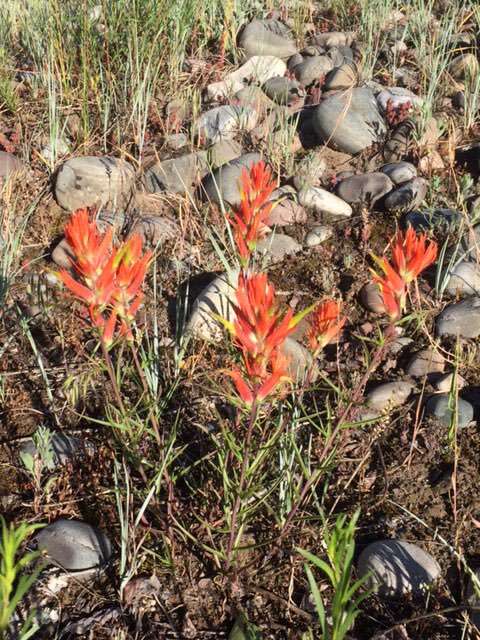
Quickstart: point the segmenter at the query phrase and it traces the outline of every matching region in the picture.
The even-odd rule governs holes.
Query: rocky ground
[[[185,84],[200,85],[201,103],[198,107],[181,98],[158,101],[148,115],[144,145],[134,148],[77,144],[79,114],[69,113],[62,135],[21,150],[31,114],[30,109],[2,113],[0,172],[3,213],[0,354],[0,506],[6,521],[47,524],[28,545],[44,550],[46,564],[11,625],[12,639],[25,613],[35,610],[39,627],[34,638],[322,638],[298,546],[325,558],[323,531],[340,514],[361,510],[355,534],[355,576],[370,575],[372,590],[347,637],[354,639],[445,639],[477,637],[478,612],[473,577],[480,562],[479,444],[480,388],[477,346],[480,334],[479,197],[480,150],[477,115],[479,17],[473,9],[434,4],[421,36],[441,60],[441,73],[427,63],[418,42],[418,8],[393,9],[378,25],[378,50],[366,39],[355,4],[347,20],[317,6],[299,28],[284,11],[260,12],[239,29],[234,57],[222,59],[218,43],[184,65]],[[277,181],[267,234],[257,246],[257,256],[286,304],[297,310],[327,296],[342,299],[347,320],[340,343],[327,348],[317,364],[320,376],[304,382],[311,365],[303,322],[285,345],[296,386],[281,406],[306,467],[293,455],[288,490],[298,496],[302,478],[323,470],[280,545],[275,539],[289,511],[279,470],[271,468],[251,497],[260,504],[244,532],[245,554],[234,585],[217,552],[224,548],[225,460],[216,458],[225,420],[232,422],[223,370],[232,357],[214,313],[231,318],[236,272],[225,213],[240,203],[240,172],[265,158]],[[118,355],[118,371],[129,406],[128,422],[118,422],[114,395],[89,327],[59,283],[56,269],[70,267],[71,250],[62,232],[70,211],[91,206],[101,231],[112,227],[118,239],[137,233],[156,252],[139,321],[144,337],[139,350],[164,436],[160,455],[148,427],[149,416],[133,368]],[[382,349],[385,315],[379,290],[371,281],[372,253],[382,254],[396,229],[410,226],[436,240],[440,249],[437,261],[421,279],[395,337]],[[353,403],[352,419],[339,435],[331,457],[323,459],[322,447],[345,402]],[[25,105],[35,108],[35,87],[23,62],[14,87]],[[333,592],[320,573],[316,576],[328,610]],[[242,614],[257,626],[257,635],[239,627]],[[444,35],[446,16],[455,23]]]

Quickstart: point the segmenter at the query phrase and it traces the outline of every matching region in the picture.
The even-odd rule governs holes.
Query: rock
[[[385,207],[386,211],[394,213],[403,213],[411,210],[420,205],[427,193],[428,183],[424,178],[418,177],[402,184],[385,198]]]
[[[468,254],[470,259],[477,261],[477,259],[480,255],[480,225],[476,225],[471,228],[467,229],[462,238],[462,247],[464,251]]]
[[[238,46],[243,49],[246,57],[271,55],[276,56],[281,59],[287,59],[291,56],[296,53],[297,49],[290,30],[287,26],[280,21],[275,19],[267,19],[261,20],[255,19],[246,25],[241,32],[238,41]]]
[[[146,191],[150,193],[164,192],[181,195],[192,194],[195,186],[199,181],[208,171],[208,157],[206,151],[199,151],[158,162],[149,167],[145,172],[143,177],[143,181]]]
[[[293,238],[287,235],[274,232],[273,233],[260,240],[257,244],[256,253],[265,257],[269,263],[272,262],[279,262],[289,255],[293,255],[302,249],[301,245]]]
[[[380,199],[392,190],[394,186],[393,183],[385,173],[376,172],[352,176],[340,181],[335,189],[338,196],[350,204],[364,203],[368,206],[373,205]]]
[[[154,248],[162,244],[166,241],[174,238],[180,236],[180,228],[175,222],[163,216],[152,215],[144,214],[135,221],[131,227],[130,234],[138,234],[142,239],[144,245]]]
[[[272,55],[261,55],[252,57],[234,72],[230,74],[223,80],[219,82],[213,83],[207,86],[207,95],[210,100],[217,100],[228,97],[236,93],[254,83],[263,84],[269,79],[278,76],[283,76],[286,71],[286,65],[284,61],[277,57]]]
[[[418,140],[418,147],[425,147],[428,149],[433,149],[437,143],[440,136],[441,132],[439,125],[436,119],[430,116],[427,120],[423,128],[423,132],[421,136]]]
[[[387,409],[391,409],[403,405],[407,400],[413,389],[413,383],[406,381],[398,380],[398,381],[380,384],[369,392],[366,397],[366,403],[370,408],[381,412]]]
[[[70,159],[61,165],[56,175],[54,191],[56,200],[61,207],[69,211],[74,211],[80,208],[107,206],[118,208],[125,204],[132,196],[135,180],[135,171],[129,163],[123,160],[106,156],[95,157],[91,156],[84,156]]]
[[[314,37],[314,41],[317,45],[328,48],[335,47],[348,46],[352,43],[353,37],[353,32],[323,32],[315,35]]]
[[[94,450],[93,444],[83,439],[59,433],[52,433],[49,442],[49,447],[53,454],[53,462],[55,467],[66,463],[75,457],[82,456],[85,452]],[[38,451],[34,439],[30,437],[21,440],[19,454],[21,458],[26,455],[33,457],[37,455]]]
[[[256,126],[258,118],[258,113],[249,107],[242,107],[231,105],[223,105],[209,110],[201,114],[194,124],[192,129],[193,133],[199,140],[203,144],[210,145],[223,140],[231,140],[239,131],[250,131]]]
[[[453,94],[452,99],[452,105],[457,109],[462,112],[465,108],[466,103],[465,92],[463,91],[458,91]]]
[[[408,68],[404,67],[400,67],[393,70],[393,79],[397,85],[403,86],[409,88],[415,87],[417,83],[417,77],[414,71]]]
[[[293,72],[297,80],[305,87],[307,87],[316,82],[324,79],[325,75],[333,68],[332,60],[327,56],[314,56],[305,59],[299,64],[294,67]]]
[[[366,283],[361,289],[359,295],[360,302],[365,309],[376,314],[383,314],[385,310],[381,293],[378,286],[374,283]]]
[[[241,107],[247,107],[253,109],[258,113],[260,118],[264,117],[265,113],[269,110],[273,110],[276,106],[274,102],[263,92],[261,88],[255,85],[251,85],[243,88],[235,93],[232,99],[232,103]]]
[[[232,206],[238,206],[240,203],[240,186],[239,182],[244,168],[248,169],[254,164],[261,160],[261,155],[257,153],[248,153],[233,160],[229,163],[225,164],[218,168],[212,173],[207,175],[203,180],[202,187],[206,198],[215,203],[219,204],[223,202]]]
[[[396,127],[389,140],[385,144],[383,153],[385,161],[389,163],[399,161],[405,156],[408,155],[410,144],[415,128],[414,123],[410,120],[405,120]]]
[[[388,163],[380,167],[379,171],[387,175],[395,185],[399,185],[409,181],[417,176],[417,171],[414,165],[405,161],[400,161],[398,162]]]
[[[303,188],[313,187],[319,185],[321,177],[323,176],[327,168],[327,164],[321,153],[317,151],[311,151],[295,165],[293,183],[296,189],[300,190]]]
[[[460,389],[466,386],[466,382],[464,378],[458,374],[451,372],[443,375],[439,377],[435,383],[435,388],[439,391],[445,393],[449,393],[455,383],[456,389]]]
[[[431,349],[423,349],[414,354],[406,368],[406,374],[414,378],[421,378],[435,374],[441,373],[444,371],[445,361],[442,355],[438,351]]]
[[[51,258],[54,263],[60,267],[66,269],[70,269],[75,256],[66,238],[64,236],[57,244],[54,248],[51,254]]]
[[[305,239],[305,245],[308,247],[313,247],[317,246],[332,237],[334,231],[329,227],[323,225],[319,225],[314,227],[307,235]]]
[[[282,352],[288,358],[287,372],[294,382],[303,382],[307,373],[312,368],[313,362],[312,357],[309,351],[301,344],[291,337],[287,337],[282,347]]]
[[[339,67],[347,63],[355,63],[356,57],[354,50],[351,48],[346,46],[342,46],[336,47],[330,47],[327,53],[328,56],[332,61],[334,67]],[[355,67],[358,71],[356,64]]]
[[[446,427],[450,427],[454,416],[455,405],[452,405],[452,400],[449,393],[437,394],[429,398],[425,407],[425,412],[427,416],[434,416]],[[473,421],[474,411],[472,404],[459,397],[456,405],[457,413],[457,424],[458,428],[463,428]]]
[[[165,138],[165,142],[167,146],[174,150],[178,150],[188,145],[189,140],[187,134],[179,132],[181,133],[176,133],[168,134]]]
[[[47,162],[51,163],[56,161],[59,156],[63,156],[69,153],[69,146],[67,142],[60,138],[48,143],[40,152],[41,157]]]
[[[448,283],[445,290],[452,295],[476,295],[480,294],[480,267],[476,262],[462,261],[454,266],[452,270],[448,272]]]
[[[445,168],[445,166],[442,157],[436,149],[430,149],[426,154],[421,157],[418,163],[418,168],[421,172],[429,174],[430,173],[439,171]]]
[[[11,175],[24,169],[24,166],[20,159],[15,156],[14,154],[2,151],[0,151],[0,183]]]
[[[305,97],[305,92],[297,81],[284,77],[276,77],[268,80],[262,85],[262,89],[269,98],[279,105],[288,105]]]
[[[372,543],[363,550],[358,560],[357,571],[360,578],[371,574],[366,583],[368,588],[373,588],[381,597],[398,598],[408,595],[418,596],[424,594],[426,588],[440,576],[440,567],[433,557],[416,545],[402,540],[385,540]]]
[[[187,324],[185,329],[185,333],[192,336],[197,339],[204,340],[208,342],[219,342],[224,335],[224,330],[222,326],[214,316],[218,315],[229,321],[233,321],[235,317],[235,313],[231,302],[235,300],[235,294],[238,278],[238,273],[232,272],[229,277],[227,274],[222,274],[215,278],[199,295],[193,303],[192,310]]]
[[[291,198],[296,196],[284,188],[280,188],[275,190],[272,194],[270,200],[278,202],[269,214],[267,221],[267,226],[285,226],[300,223],[304,223],[307,219],[307,215],[305,209],[295,200]]]
[[[111,544],[107,537],[99,530],[81,521],[60,519],[41,530],[36,537],[38,548],[44,552],[51,563],[58,566],[67,571],[80,571],[99,567],[107,562],[112,554]]]
[[[319,106],[315,108],[313,115],[313,126],[321,141],[341,151],[353,154],[358,153],[364,149],[381,140],[386,131],[386,125],[379,111],[373,92],[368,87],[362,87],[343,93],[336,94],[323,100]]]
[[[436,209],[432,212],[410,211],[405,217],[403,223],[406,228],[409,224],[417,231],[421,231],[434,230],[438,232],[447,232],[456,228],[460,223],[462,219],[462,213],[450,209]]]
[[[355,63],[347,62],[338,66],[337,66],[330,70],[326,76],[324,87],[325,91],[350,89],[356,85],[358,80],[358,76]]]
[[[463,80],[467,78],[473,78],[479,73],[479,64],[477,58],[473,53],[464,53],[457,56],[452,60],[448,66],[448,70],[452,77],[458,80]]]
[[[399,336],[389,344],[389,351],[394,355],[398,354],[405,348],[409,346],[413,343],[412,339],[405,336]]]
[[[210,168],[215,169],[237,158],[242,155],[243,151],[242,145],[238,141],[231,139],[233,140],[220,140],[208,149],[207,154],[207,163]]]
[[[475,296],[460,302],[449,305],[437,316],[436,323],[436,332],[438,336],[450,335],[466,338],[477,338],[480,334],[480,297]]]
[[[409,104],[415,107],[421,107],[423,103],[423,99],[416,95],[411,91],[403,87],[391,87],[380,92],[376,98],[379,105],[384,114],[387,110],[387,106],[389,102],[395,110],[405,104]]]
[[[352,209],[349,204],[335,195],[323,189],[314,187],[299,190],[298,196],[300,204],[305,207],[319,213],[325,213],[337,217],[350,217],[352,213]]]

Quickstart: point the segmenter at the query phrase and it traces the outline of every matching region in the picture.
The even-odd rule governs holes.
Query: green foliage
[[[328,616],[325,608],[320,591],[310,565],[305,564],[305,569],[321,629],[321,640],[343,640],[360,612],[360,604],[370,594],[367,592],[357,593],[365,582],[365,578],[356,581],[352,580],[353,558],[355,549],[354,534],[359,515],[358,510],[349,522],[346,515],[340,515],[337,519],[332,531],[325,530],[324,539],[326,547],[327,561],[320,558],[303,549],[298,549],[299,553],[314,566],[318,568],[328,580],[333,591],[333,595]]]
[[[38,567],[28,575],[23,573],[25,568],[29,565],[39,556],[39,552],[29,552],[19,556],[20,547],[32,533],[43,525],[33,525],[22,523],[16,527],[12,522],[9,526],[1,515],[0,518],[1,531],[0,542],[0,638],[7,638],[7,630],[15,610],[38,576],[41,567]],[[24,640],[34,631],[34,612],[30,612],[17,637]]]

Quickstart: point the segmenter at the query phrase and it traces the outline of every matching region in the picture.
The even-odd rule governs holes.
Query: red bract
[[[113,247],[113,235],[110,229],[102,236],[98,231],[95,222],[90,219],[87,211],[83,209],[73,213],[65,229],[65,235],[74,255],[72,262],[74,277],[68,270],[63,270],[58,274],[66,287],[78,298],[88,306],[88,312],[93,326],[98,329],[107,347],[113,342],[115,331],[119,323],[120,334],[131,338],[131,324],[142,300],[141,289],[152,253],[148,252],[142,255],[142,239],[136,235],[132,236],[118,248]]]
[[[309,319],[309,328],[307,333],[307,337],[311,348],[314,354],[318,354],[326,345],[337,340],[346,321],[346,317],[341,317],[340,312],[340,304],[332,300],[327,300],[317,305]]]
[[[264,229],[266,221],[274,205],[267,202],[275,187],[271,172],[264,162],[260,161],[252,166],[249,171],[243,168],[241,179],[241,202],[239,207],[234,210],[228,219],[233,228],[233,234],[242,266],[247,266],[251,255]]]

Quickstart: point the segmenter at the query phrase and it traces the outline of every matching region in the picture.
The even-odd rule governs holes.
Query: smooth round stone
[[[284,194],[278,192],[281,190],[276,190],[277,193],[273,192],[271,200],[276,201],[278,198],[278,204],[276,204],[270,213],[266,222],[268,226],[284,226],[306,222],[307,216],[305,209],[295,200],[290,198],[288,192]]]
[[[405,348],[409,346],[413,343],[412,339],[405,336],[400,336],[394,340],[390,343],[389,347],[389,351],[394,355],[398,354]]]
[[[178,150],[188,145],[189,140],[188,136],[184,133],[176,133],[168,134],[165,139],[165,143],[173,150]]]
[[[437,351],[432,349],[423,349],[414,354],[406,368],[407,375],[416,378],[422,378],[432,374],[443,373],[445,366],[445,360],[441,354]]]
[[[328,73],[325,79],[324,87],[325,91],[350,89],[357,84],[358,78],[357,71],[354,64],[348,62],[335,67],[330,71]]]
[[[108,561],[113,553],[110,541],[103,532],[81,521],[60,519],[41,530],[36,537],[38,548],[44,552],[52,563],[68,571],[80,571],[100,567]]]
[[[429,554],[416,545],[402,540],[383,540],[368,545],[362,552],[359,558],[357,568],[359,577],[370,575],[366,583],[367,587],[372,588],[382,597],[395,598],[400,598],[407,595],[419,596],[425,593],[427,587],[439,578],[441,570],[435,559]]]
[[[223,105],[209,110],[200,115],[193,126],[193,134],[204,144],[210,145],[220,141],[232,139],[239,131],[250,131],[256,126],[258,118],[258,113],[249,107],[241,107],[233,105]]]
[[[303,59],[305,60],[294,67],[293,71],[296,79],[304,86],[307,87],[320,80],[333,68],[333,64],[331,58],[327,56],[314,56]]]
[[[70,211],[74,211],[80,208],[102,206],[120,207],[128,201],[133,192],[135,180],[135,172],[133,167],[126,161],[116,158],[105,156],[101,157],[85,156],[70,159],[61,165],[56,175],[54,191],[57,202],[63,208]]]
[[[436,332],[438,336],[450,335],[451,336],[457,336],[465,338],[477,338],[480,334],[480,297],[474,296],[463,301],[449,305],[437,316],[436,323]]]
[[[331,59],[334,67],[339,67],[347,63],[355,63],[355,55],[353,49],[349,47],[345,46],[335,47],[337,46],[329,48],[327,54]]]
[[[233,139],[225,139],[217,142],[207,150],[207,164],[210,169],[215,169],[237,158],[242,155],[243,151],[242,145],[237,141]]]
[[[217,168],[214,172],[207,175],[202,182],[202,187],[206,198],[215,203],[219,204],[223,202],[232,206],[238,206],[241,200],[240,185],[240,180],[243,169],[249,170],[251,166],[258,162],[262,159],[260,153],[247,153]]]
[[[348,46],[352,43],[354,33],[350,32],[323,32],[315,35],[314,40],[315,44],[326,48]]]
[[[2,151],[0,151],[0,180],[7,178],[15,172],[22,170],[24,166],[20,159],[15,156],[14,154]]]
[[[383,154],[386,161],[390,163],[392,162],[399,161],[408,154],[415,127],[414,123],[410,120],[406,120],[399,124],[395,129],[389,140],[385,143]]]
[[[302,248],[300,244],[293,238],[287,235],[274,232],[257,242],[256,253],[264,257],[268,263],[281,261],[286,257],[298,253]]]
[[[452,295],[478,295],[480,292],[480,267],[476,262],[462,261],[451,270],[446,289],[447,292]]]
[[[233,95],[232,103],[242,107],[246,107],[254,109],[258,113],[260,117],[263,117],[267,111],[275,108],[275,104],[262,90],[259,86],[251,85],[242,88]]]
[[[378,172],[352,176],[340,181],[336,189],[337,195],[350,204],[365,203],[368,205],[372,205],[392,190],[394,186],[393,183],[386,174]]]
[[[337,196],[323,189],[315,187],[300,189],[298,197],[300,204],[308,209],[311,209],[318,213],[326,213],[332,216],[339,217],[350,217],[352,213],[352,209],[350,205]]]
[[[153,193],[164,192],[181,195],[192,194],[195,186],[199,181],[208,171],[208,155],[206,151],[198,151],[196,152],[187,154],[158,162],[149,167],[144,173],[143,180],[145,188],[148,193]]]
[[[403,105],[408,104],[419,107],[423,105],[423,100],[408,89],[401,87],[392,87],[381,91],[377,96],[377,101],[381,109],[386,112],[389,101],[393,108],[397,109]]]
[[[142,239],[144,245],[154,248],[162,244],[168,240],[171,240],[176,237],[180,237],[181,233],[178,224],[168,218],[151,214],[143,214],[133,223],[129,231],[129,235],[138,234]]]
[[[385,209],[390,212],[396,213],[400,213],[408,211],[420,205],[427,193],[428,183],[424,178],[417,177],[401,185],[387,196],[385,200]]]
[[[53,454],[53,461],[56,466],[64,464],[74,457],[81,456],[87,451],[93,451],[93,444],[83,439],[59,433],[54,433],[49,440],[50,447]],[[33,438],[27,438],[21,441],[19,452],[20,456],[24,455],[28,455],[33,457],[37,455],[38,451]]]
[[[282,105],[288,105],[295,101],[304,97],[305,93],[298,82],[285,77],[276,77],[268,80],[262,85],[262,89],[268,97],[276,103]]]
[[[300,190],[303,188],[317,186],[319,183],[327,168],[327,164],[322,154],[314,150],[310,152],[298,162],[296,163],[294,171],[293,183],[296,189]]]
[[[194,301],[191,313],[185,329],[185,334],[190,335],[195,338],[209,342],[218,342],[224,337],[224,329],[215,316],[219,316],[228,321],[232,321],[236,318],[233,305],[239,273],[232,271],[230,275],[222,274],[217,277],[208,285],[204,288]]]
[[[400,161],[398,162],[388,163],[380,167],[379,171],[387,175],[394,184],[399,185],[417,177],[417,171],[414,165],[405,161]]]
[[[321,141],[343,152],[355,154],[380,141],[386,132],[385,122],[379,111],[373,92],[367,87],[353,89],[347,92],[341,92],[323,100],[319,106],[315,108],[313,115],[313,128]]]
[[[363,307],[367,310],[377,314],[381,314],[385,312],[385,308],[379,287],[374,283],[366,283],[361,289],[359,293],[359,299]]]
[[[471,53],[464,53],[454,58],[448,66],[449,73],[457,80],[462,80],[468,77],[475,77],[479,71],[479,64],[475,55]]]
[[[452,372],[442,375],[435,383],[435,388],[440,392],[445,393],[449,393],[455,384],[456,389],[460,389],[466,386],[466,382],[464,378],[458,374],[456,375]]]
[[[454,409],[450,408],[452,401],[449,393],[435,395],[429,398],[426,404],[425,411],[427,416],[435,416],[445,427],[450,427],[454,413]],[[473,420],[474,414],[474,410],[472,405],[462,398],[458,398],[457,405],[457,424],[458,428],[462,428],[468,425]]]
[[[229,74],[221,81],[209,84],[207,87],[207,95],[210,100],[219,100],[223,98],[227,98],[232,95],[251,85],[253,87],[253,83],[263,84],[270,78],[284,75],[286,71],[286,66],[285,62],[276,56],[266,55],[261,55],[252,57],[241,66],[233,72]]]
[[[290,29],[280,21],[275,19],[269,19],[259,20],[255,19],[244,27],[241,32],[238,41],[238,46],[244,50],[246,57],[271,55],[283,59],[287,59],[297,52],[297,48],[292,36]]]
[[[310,232],[306,235],[305,240],[305,245],[308,247],[314,247],[319,245],[327,240],[333,236],[333,231],[330,227],[322,225],[314,226]]]
[[[461,213],[451,209],[444,208],[436,209],[431,212],[411,211],[405,216],[404,223],[404,227],[411,225],[415,230],[420,231],[432,230],[443,231],[447,231],[453,229],[460,224],[462,217]]]
[[[380,384],[369,392],[366,397],[366,404],[372,409],[380,411],[387,409],[391,409],[403,405],[407,400],[413,389],[413,383],[406,381],[399,380],[397,381]]]

